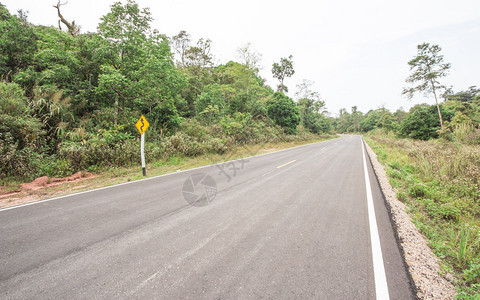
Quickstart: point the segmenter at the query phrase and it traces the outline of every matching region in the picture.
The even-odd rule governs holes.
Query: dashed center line
[[[278,169],[290,164],[295,162],[297,160],[293,160],[291,161],[286,163],[282,165],[275,167]]]

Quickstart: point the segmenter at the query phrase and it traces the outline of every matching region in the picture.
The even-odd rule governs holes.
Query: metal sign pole
[[[145,137],[145,133],[141,134],[141,159],[143,174],[143,176],[146,176],[145,159],[144,151]]]
[[[145,133],[148,127],[149,127],[149,123],[143,115],[142,115],[135,125],[141,135],[141,160],[142,166],[143,176],[146,176],[145,161],[144,149],[145,139]]]

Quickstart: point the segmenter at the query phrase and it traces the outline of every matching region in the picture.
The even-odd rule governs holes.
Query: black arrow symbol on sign
[[[140,120],[142,124],[141,128],[140,126],[140,131],[143,132],[143,128],[145,124],[144,123],[143,118],[140,118]]]

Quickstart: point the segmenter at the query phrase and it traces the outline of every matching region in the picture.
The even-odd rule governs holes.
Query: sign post
[[[145,160],[144,149],[145,138],[145,134],[141,134],[141,160],[143,176],[146,176]]]
[[[145,159],[144,151],[145,137],[145,132],[149,125],[149,124],[145,117],[142,115],[138,121],[137,120],[136,126],[139,131],[141,135],[141,159],[143,176],[146,176]]]

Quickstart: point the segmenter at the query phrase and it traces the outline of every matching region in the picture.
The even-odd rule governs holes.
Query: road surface
[[[411,299],[414,294],[379,187],[367,156],[367,166],[381,250],[375,246],[369,212],[361,136],[343,136],[342,138],[235,161],[143,180],[0,211],[0,299],[67,298],[249,299],[256,298],[279,299],[364,299],[386,298],[380,294],[383,276],[387,293],[391,299]],[[374,266],[375,259],[384,264]]]

